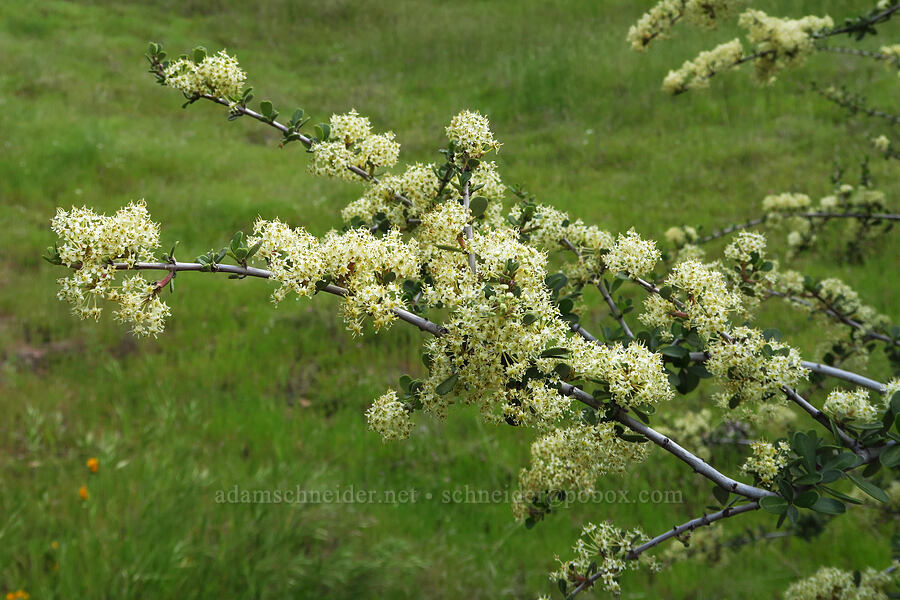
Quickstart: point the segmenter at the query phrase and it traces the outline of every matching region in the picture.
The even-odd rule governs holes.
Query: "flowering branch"
[[[704,526],[709,526],[715,522],[760,509],[759,502],[754,502],[734,507],[729,507],[717,512],[692,519],[665,532],[638,546],[626,554],[626,560],[636,560],[641,554],[665,541]],[[600,571],[587,578],[577,587],[571,593],[567,598],[571,598],[592,587],[606,572]]]
[[[666,436],[632,417],[619,407],[611,415],[615,420],[640,434],[687,464],[696,472],[727,491],[755,499],[776,494],[766,490],[742,483],[726,476]],[[116,263],[115,268],[121,270],[166,270],[174,272],[185,271],[205,271],[220,272],[266,279],[271,278],[271,272],[263,269],[223,264],[215,264],[211,268],[199,263],[161,263],[139,262],[132,265],[125,263]],[[444,335],[445,329],[437,324],[403,309],[395,308],[392,312],[400,319],[438,337]],[[560,386],[560,393],[565,396],[570,396],[590,407],[601,411],[605,410],[605,406],[590,394],[579,388],[563,382]],[[319,290],[345,298],[348,293],[347,289],[331,284],[317,286]]]

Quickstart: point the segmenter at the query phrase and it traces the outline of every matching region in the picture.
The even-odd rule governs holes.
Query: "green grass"
[[[342,329],[333,297],[271,307],[267,283],[182,274],[167,332],[156,341],[136,341],[114,323],[78,323],[55,298],[56,271],[38,258],[53,237],[47,225],[56,207],[86,204],[106,212],[141,196],[185,259],[219,246],[259,215],[284,218],[320,234],[339,224],[339,210],[360,188],[307,176],[302,146],[278,149],[276,133],[245,119],[227,124],[222,108],[200,103],[181,111],[178,94],[153,84],[142,56],[147,41],[158,40],[173,54],[200,44],[237,53],[257,93],[288,113],[298,104],[320,119],[355,107],[403,142],[403,161],[436,160],[445,123],[463,107],[485,111],[504,145],[499,160],[506,183],[523,183],[542,200],[615,232],[634,227],[652,237],[682,222],[713,228],[756,214],[763,195],[784,190],[826,194],[832,156],[851,163],[881,124],[846,116],[801,86],[804,81],[833,78],[869,88],[872,101],[890,107],[890,79],[881,68],[848,56],[815,56],[804,71],[761,90],[743,72],[716,78],[710,92],[667,98],[658,89],[666,70],[734,33],[726,31],[691,37],[688,29],[643,56],[630,52],[623,37],[644,7],[627,2],[353,2],[259,3],[160,0],[142,3],[8,0],[0,5],[0,128],[5,149],[0,166],[0,412],[0,592],[23,588],[36,598],[530,597],[553,589],[545,579],[555,553],[565,556],[583,521],[607,519],[655,533],[702,512],[710,486],[662,455],[603,486],[612,489],[684,489],[683,503],[575,505],[529,531],[513,524],[508,504],[442,503],[442,493],[459,488],[512,490],[534,434],[484,425],[470,410],[456,410],[445,424],[421,419],[410,442],[385,446],[365,427],[364,408],[404,372],[421,373],[417,333],[401,326],[357,341]],[[889,539],[852,516],[839,519],[819,543],[769,541],[711,567],[686,563],[653,577],[643,574],[625,577],[626,598],[770,597],[822,563],[850,568],[887,563]],[[863,268],[836,262],[833,252],[802,260],[800,266],[817,275],[834,272],[854,285],[872,305],[897,320],[899,289],[883,285],[897,265],[897,243],[884,241]],[[417,490],[419,502],[285,505],[216,504],[216,490],[247,489]],[[838,19],[855,13],[850,2],[784,1],[758,4],[792,16],[825,9]],[[812,357],[823,340],[781,310],[764,313]],[[887,193],[900,191],[889,164],[873,160],[873,175]],[[734,529],[771,522],[761,515],[731,524]],[[90,475],[84,463],[91,455],[100,458],[100,472]],[[609,316],[598,308],[584,323],[595,327]],[[79,501],[80,485],[87,484],[91,499]],[[884,365],[875,359],[872,372],[885,378]]]

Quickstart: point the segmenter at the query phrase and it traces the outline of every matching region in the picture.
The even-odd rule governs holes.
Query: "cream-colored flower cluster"
[[[614,401],[621,406],[646,407],[673,399],[673,394],[660,354],[652,352],[640,343],[632,343],[627,346],[617,345],[607,346],[589,342],[579,337],[570,339],[571,355],[571,364],[577,373],[584,378],[604,381]]]
[[[880,152],[886,154],[891,151],[892,144],[890,139],[885,135],[881,135],[877,137],[872,139],[871,141],[874,147]]]
[[[833,419],[842,423],[870,423],[876,421],[879,417],[879,409],[869,401],[869,392],[862,387],[852,391],[837,389],[829,393],[822,410]]]
[[[384,214],[391,223],[398,227],[404,225],[408,219],[419,217],[431,207],[435,199],[440,183],[433,170],[434,165],[417,163],[408,167],[402,175],[383,175],[378,183],[368,186],[363,196],[347,205],[341,213],[345,222],[352,223],[356,217],[364,223],[371,223],[377,214]],[[397,196],[402,196],[411,202],[412,206],[406,206]]]
[[[769,195],[764,198],[762,205],[763,209],[767,214],[778,213],[786,213],[803,211],[810,207],[811,201],[808,195],[797,193],[783,193],[775,195]]]
[[[631,26],[628,32],[627,38],[634,50],[644,51],[653,40],[667,37],[673,26],[683,16],[685,0],[661,0],[639,19],[637,23]]]
[[[167,66],[163,73],[167,85],[181,91],[187,96],[209,95],[217,98],[238,99],[241,95],[246,78],[246,74],[239,66],[236,58],[228,55],[225,50],[221,50],[218,54],[205,57],[199,64],[187,58],[178,59]]]
[[[741,467],[745,473],[755,475],[763,486],[772,487],[775,479],[783,468],[787,465],[790,448],[786,442],[782,441],[775,445],[762,441],[756,441],[751,444],[752,454]]]
[[[154,337],[163,332],[166,318],[170,315],[170,308],[159,298],[159,291],[155,285],[148,282],[139,274],[124,280],[121,288],[111,290],[112,295],[108,298],[119,304],[119,308],[114,313],[115,320],[131,326],[133,334],[140,336],[153,335]]]
[[[597,478],[601,475],[624,472],[631,463],[643,460],[647,453],[647,445],[623,440],[616,435],[613,423],[600,423],[596,425],[581,424],[566,428],[555,429],[534,442],[531,447],[531,466],[521,471],[519,477],[519,496],[513,507],[516,518],[522,520],[539,513],[540,509],[533,508],[531,503],[546,497],[554,492],[589,493],[594,491]]]
[[[581,535],[572,549],[575,555],[573,559],[563,561],[556,557],[560,564],[559,570],[550,573],[550,581],[555,582],[562,580],[575,585],[582,582],[584,577],[588,576],[591,565],[595,565],[596,572],[601,574],[597,584],[602,584],[603,589],[617,595],[620,591],[619,577],[627,570],[637,570],[643,565],[656,572],[660,567],[655,558],[642,554],[638,560],[630,559],[629,554],[643,543],[649,541],[649,537],[637,528],[629,531],[620,529],[607,522],[597,524],[589,523],[584,526]]]
[[[546,205],[536,203],[532,216],[523,228],[523,233],[527,236],[529,244],[547,252],[562,250],[571,251],[563,240],[570,243],[576,250],[576,262],[567,266],[566,274],[573,284],[585,284],[594,280],[606,267],[603,261],[603,256],[615,243],[613,236],[607,231],[601,229],[595,225],[587,225],[580,219],[572,220],[568,214]],[[523,205],[517,204],[510,210],[510,216],[516,223],[520,220],[524,209]]]
[[[777,261],[765,261],[767,240],[764,235],[756,232],[742,231],[735,236],[734,241],[726,247],[724,253],[726,258],[734,262],[733,268],[725,269],[724,272],[734,288],[741,294],[745,313],[750,316],[770,290],[777,285],[778,280]]]
[[[388,168],[395,165],[399,156],[400,144],[394,141],[394,133],[375,134],[367,117],[360,116],[355,110],[342,115],[333,114],[329,121],[330,133],[328,140],[314,144],[311,148],[313,156],[308,165],[308,171],[313,174],[358,181],[359,175],[351,171],[348,167],[355,167],[367,172],[381,168]]]
[[[680,248],[697,240],[699,236],[695,228],[688,226],[676,226],[668,229],[667,230],[664,235],[665,239],[671,244],[677,248]]]
[[[74,269],[70,276],[58,279],[59,288],[58,299],[71,303],[74,313],[81,318],[99,319],[102,309],[99,302],[105,300],[120,304],[115,316],[117,320],[130,325],[136,335],[156,335],[163,330],[165,317],[169,315],[169,308],[158,297],[159,290],[138,275],[124,281],[120,287],[115,284],[116,268],[113,263],[120,262],[130,266],[153,258],[153,249],[159,246],[159,225],[151,220],[145,204],[141,201],[129,204],[111,216],[98,214],[87,208],[58,209],[50,225],[59,238],[56,248],[61,263]]]
[[[748,30],[747,37],[750,43],[755,44],[755,52],[762,55],[755,61],[756,78],[763,83],[771,83],[778,72],[786,68],[792,68],[802,65],[807,57],[815,50],[812,34],[834,26],[833,20],[829,16],[822,17],[808,16],[798,19],[786,19],[770,16],[762,11],[750,9],[742,13],[739,19],[739,25]]]
[[[395,391],[391,390],[375,400],[365,414],[369,425],[369,429],[375,431],[381,435],[384,440],[407,439],[412,428],[412,422],[404,404],[399,401]]]
[[[710,339],[717,337],[719,333],[730,329],[730,317],[743,311],[741,293],[731,290],[725,277],[721,272],[696,260],[684,260],[674,266],[664,283],[672,289],[672,295],[669,300],[657,294],[649,296],[645,301],[645,310],[638,318],[649,327],[659,326],[666,332],[678,317],[688,328],[696,330],[700,336]],[[678,299],[684,308],[679,308],[672,300]]]
[[[846,600],[887,600],[888,596],[886,592],[895,580],[895,569],[879,571],[870,567],[862,571],[858,582],[853,572],[831,567],[821,567],[814,575],[791,584],[786,590],[783,596],[784,600],[819,600],[823,599]]]
[[[740,326],[733,330],[727,339],[722,337],[712,340],[708,348],[709,358],[706,364],[707,369],[718,378],[723,389],[715,396],[721,406],[731,408],[742,407],[747,413],[755,409],[754,405],[768,400],[783,399],[781,390],[782,386],[792,387],[807,378],[808,373],[801,365],[801,358],[797,350],[773,340],[766,340],[758,330]]]
[[[756,232],[742,231],[737,234],[732,242],[725,248],[724,253],[726,257],[739,263],[745,263],[750,262],[753,254],[761,258],[765,256],[765,251],[767,243],[764,235]]]
[[[485,154],[491,151],[498,151],[501,145],[494,137],[491,129],[489,120],[478,111],[465,110],[454,116],[445,130],[448,139],[456,145],[456,150],[471,158],[480,158]]]
[[[663,90],[670,94],[678,94],[693,89],[707,87],[711,78],[718,73],[735,67],[743,57],[743,47],[739,39],[735,39],[719,45],[711,50],[701,52],[695,59],[686,61],[679,69],[670,71],[664,79],[662,86]]]
[[[633,49],[639,51],[644,51],[653,40],[666,38],[675,24],[683,18],[685,22],[697,26],[712,28],[716,27],[719,21],[729,18],[733,15],[737,7],[743,4],[743,0],[661,0],[639,19],[637,23],[630,27],[627,38]]]
[[[371,315],[376,330],[386,326],[396,318],[392,310],[403,306],[400,281],[418,275],[420,260],[416,239],[404,242],[399,230],[392,230],[383,237],[376,237],[364,229],[350,230],[344,233],[330,232],[320,241],[300,227],[293,229],[279,220],[268,221],[261,219],[255,223],[254,234],[247,240],[250,245],[261,244],[257,254],[266,260],[274,280],[283,284],[272,295],[276,304],[292,291],[299,297],[313,295],[318,282],[331,280],[349,290],[342,308],[347,327],[356,334],[361,333],[363,317]]]
[[[641,277],[652,272],[661,255],[654,240],[645,240],[632,228],[625,234],[619,235],[607,254],[603,256],[603,261],[608,269],[613,272],[625,272],[634,277]]]

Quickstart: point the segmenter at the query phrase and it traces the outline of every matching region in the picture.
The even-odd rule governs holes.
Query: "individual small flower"
[[[879,414],[878,409],[870,402],[868,389],[858,388],[852,392],[838,389],[831,392],[828,396],[823,406],[823,411],[838,422],[867,423],[877,421]]]
[[[625,234],[620,234],[610,250],[602,259],[609,270],[616,272],[623,271],[635,277],[640,277],[652,271],[661,256],[654,240],[645,240],[632,229]]]
[[[501,144],[494,139],[488,119],[476,111],[470,111],[466,110],[453,117],[449,126],[445,129],[448,139],[455,144],[459,151],[473,158],[478,158],[491,151],[498,151]]]
[[[31,594],[21,589],[12,592],[8,592],[5,596],[6,600],[29,600]]]
[[[399,401],[395,391],[391,390],[375,400],[365,414],[369,424],[369,429],[378,432],[385,441],[408,438],[412,427],[412,422],[404,404]]]
[[[98,472],[99,468],[99,462],[97,458],[92,457],[87,460],[86,465],[89,471],[93,473]]]
[[[81,485],[78,491],[79,497],[80,497],[82,501],[87,501],[89,498],[89,493],[87,488],[86,485]]]
[[[791,447],[785,442],[779,442],[777,446],[763,441],[755,441],[751,443],[752,454],[742,466],[742,470],[746,473],[757,476],[761,484],[767,487],[771,487],[780,471],[787,465],[788,453]]]

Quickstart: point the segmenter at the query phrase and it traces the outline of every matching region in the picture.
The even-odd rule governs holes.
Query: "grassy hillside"
[[[199,44],[236,53],[258,95],[288,112],[300,105],[319,120],[354,107],[403,142],[402,161],[436,161],[445,123],[463,107],[488,113],[503,147],[498,159],[506,182],[523,184],[540,199],[615,232],[633,226],[650,237],[682,222],[712,228],[755,215],[764,194],[785,191],[826,194],[834,155],[851,165],[879,124],[846,116],[803,87],[814,78],[870,87],[873,102],[890,107],[897,86],[880,67],[846,56],[814,56],[808,69],[769,88],[756,87],[746,72],[717,77],[710,92],[667,98],[658,89],[667,70],[735,33],[680,34],[642,56],[630,51],[623,36],[648,2],[529,1],[383,2],[324,0],[316,3],[185,0],[0,3],[0,125],[4,147],[0,174],[0,484],[0,592],[25,588],[34,598],[530,597],[553,590],[546,580],[555,553],[565,555],[584,521],[606,519],[659,532],[704,510],[709,486],[664,456],[603,484],[612,490],[684,490],[683,503],[611,503],[573,506],[529,531],[513,523],[508,503],[443,502],[446,493],[461,490],[510,490],[526,460],[532,433],[486,426],[467,410],[456,410],[446,424],[422,419],[407,443],[385,445],[365,427],[363,410],[404,372],[421,373],[417,333],[401,326],[358,340],[343,330],[333,297],[271,307],[269,283],[182,274],[166,334],[155,340],[135,340],[108,318],[97,324],[75,321],[55,298],[57,270],[38,258],[54,238],[47,225],[57,206],[85,205],[108,211],[141,197],[185,260],[222,244],[261,215],[303,224],[317,234],[339,225],[339,212],[360,187],[307,176],[302,145],[278,149],[276,133],[246,118],[229,124],[222,108],[200,103],[182,111],[179,94],[153,84],[141,53],[153,39],[175,54]],[[850,567],[885,564],[890,542],[850,515],[828,531],[823,544],[771,540],[709,568],[686,563],[656,576],[628,576],[622,585],[628,598],[768,598],[824,563]],[[884,280],[897,266],[898,244],[888,240],[863,267],[843,264],[831,252],[798,263],[813,274],[837,272],[894,321],[900,316],[900,290]],[[414,490],[416,502],[331,503],[280,505],[216,503],[217,490],[243,489],[370,490]],[[838,20],[854,13],[854,2],[758,2],[785,15],[827,11]],[[775,309],[767,315],[812,357],[823,340]],[[872,173],[885,192],[900,192],[895,165],[873,160]],[[101,461],[96,475],[84,468],[89,456]],[[609,320],[599,307],[585,325]],[[763,515],[742,523],[773,525]],[[874,375],[887,376],[876,359]]]

